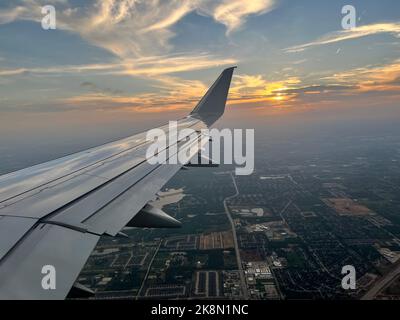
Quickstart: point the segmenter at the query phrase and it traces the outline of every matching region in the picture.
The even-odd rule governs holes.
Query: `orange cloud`
[[[385,91],[394,90],[400,91],[400,59],[399,59],[385,65],[381,65],[369,66],[361,68],[357,68],[347,71],[333,74],[332,76],[324,77],[323,80],[334,81],[338,83],[355,84],[359,85],[359,92],[378,91]]]

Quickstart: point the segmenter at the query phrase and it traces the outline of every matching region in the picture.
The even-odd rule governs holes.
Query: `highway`
[[[394,281],[395,281],[400,274],[400,260],[394,264],[394,265],[392,269],[387,274],[377,281],[361,299],[362,300],[373,300],[377,295]]]
[[[248,299],[248,292],[245,277],[240,254],[237,238],[236,230],[232,216],[228,207],[227,202],[228,201],[238,196],[239,195],[239,191],[235,180],[232,174],[233,173],[230,173],[236,192],[235,194],[226,198],[225,198],[223,202],[226,214],[229,220],[231,225],[234,242],[235,252],[239,273],[243,295],[245,299]]]
[[[138,300],[141,296],[146,280],[150,272],[152,265],[157,254],[161,246],[162,242],[162,240],[160,240],[159,244],[150,262],[146,273],[143,279],[142,285],[141,286],[136,296],[135,300]]]

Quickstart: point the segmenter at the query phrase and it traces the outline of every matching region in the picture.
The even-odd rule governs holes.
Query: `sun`
[[[273,97],[273,100],[278,101],[283,101],[285,100],[285,96],[281,93],[277,93],[276,96]]]

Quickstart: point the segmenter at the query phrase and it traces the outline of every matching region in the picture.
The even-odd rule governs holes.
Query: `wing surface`
[[[151,142],[146,140],[146,133],[142,133],[52,161],[5,175],[0,177],[0,299],[64,299],[67,295],[88,258],[101,236],[117,236],[125,226],[173,227],[179,225],[178,221],[153,208],[149,208],[148,203],[165,184],[180,170],[182,164],[150,164],[146,159],[146,152]],[[225,69],[190,115],[177,121],[178,129],[190,128],[195,130],[197,135],[195,140],[185,138],[174,142],[168,141],[164,146],[169,158],[175,156],[178,150],[185,152],[193,158],[208,141],[208,137],[202,135],[201,130],[213,124],[223,113],[234,68]],[[56,273],[56,289],[45,290],[41,284],[46,274],[46,266],[53,266]],[[167,125],[160,128],[168,134],[169,129]]]

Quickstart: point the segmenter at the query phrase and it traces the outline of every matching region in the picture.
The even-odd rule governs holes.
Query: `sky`
[[[0,150],[6,150],[10,142],[19,147],[28,140],[35,144],[44,137],[76,139],[92,136],[91,143],[125,135],[133,130],[138,131],[188,113],[224,68],[238,65],[230,92],[228,110],[223,122],[227,126],[243,122],[242,126],[288,125],[297,121],[297,125],[306,124],[310,121],[361,121],[369,126],[374,121],[399,121],[400,71],[400,4],[399,0],[337,0],[331,1],[309,0],[92,0],[1,0],[0,5]],[[50,4],[56,8],[56,30],[44,30],[41,26],[43,6]],[[357,26],[349,31],[342,28],[342,8],[345,4],[356,7]]]

